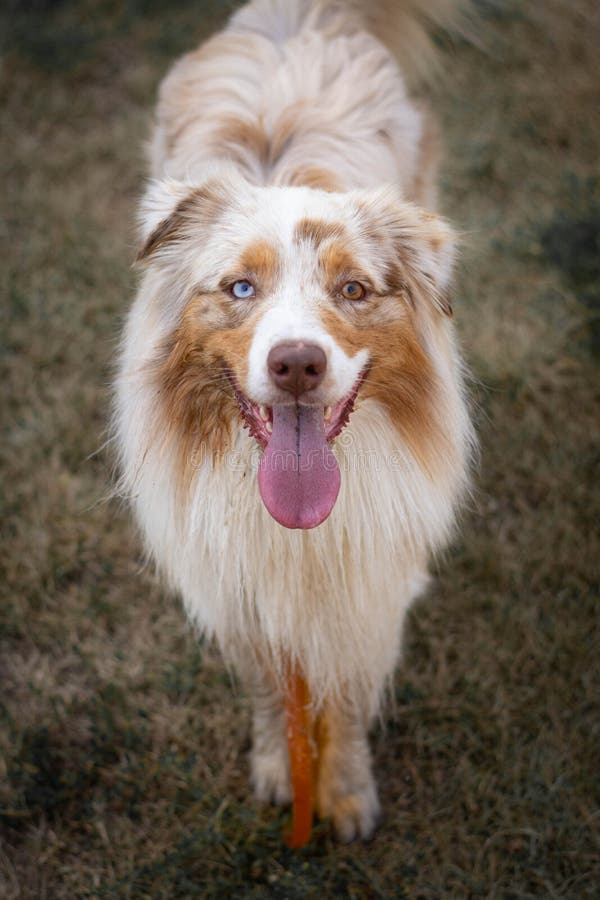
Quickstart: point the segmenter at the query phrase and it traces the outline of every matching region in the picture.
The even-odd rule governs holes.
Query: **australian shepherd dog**
[[[302,678],[315,737],[315,807],[344,841],[371,836],[380,812],[367,735],[398,659],[406,610],[427,584],[429,559],[447,543],[466,483],[473,440],[452,320],[450,292],[455,246],[453,230],[435,211],[436,134],[428,112],[408,94],[404,68],[428,57],[427,19],[439,24],[454,5],[448,0],[251,0],[234,14],[223,31],[175,63],[161,85],[151,150],[152,176],[139,211],[141,283],[123,333],[116,386],[115,423],[123,490],[130,501],[146,547],[171,588],[181,595],[189,617],[235,667],[253,700],[252,782],[259,801],[288,803],[292,792],[285,700],[292,672]]]

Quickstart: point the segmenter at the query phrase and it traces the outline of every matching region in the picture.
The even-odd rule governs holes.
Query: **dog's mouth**
[[[242,392],[233,375],[229,376],[245,427],[264,449],[258,472],[259,488],[265,506],[276,521],[288,528],[310,529],[322,523],[329,515],[336,501],[340,486],[340,470],[330,445],[347,424],[352,413],[359,390],[367,374],[365,369],[360,375],[349,393],[333,406],[312,405],[299,401],[270,407],[257,405]]]
[[[228,373],[245,427],[264,449],[268,445],[273,433],[274,408],[270,406],[258,405],[249,399],[241,390],[232,374]],[[304,406],[308,408],[322,411],[325,441],[330,444],[340,433],[349,421],[360,388],[367,374],[365,369],[360,374],[351,391],[334,406],[318,406],[304,403],[296,404],[289,404],[290,407]]]

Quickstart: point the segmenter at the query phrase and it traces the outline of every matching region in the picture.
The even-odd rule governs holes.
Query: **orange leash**
[[[303,676],[296,671],[291,671],[287,679],[285,701],[286,735],[288,743],[292,788],[292,829],[286,836],[286,842],[290,848],[299,848],[305,845],[310,838],[313,820],[314,798],[314,780],[313,776],[314,762],[312,735],[312,724],[309,710],[310,696],[308,687]]]

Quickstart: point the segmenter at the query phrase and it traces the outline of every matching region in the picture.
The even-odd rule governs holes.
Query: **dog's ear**
[[[176,237],[179,215],[177,211],[180,204],[184,203],[193,190],[191,186],[184,183],[169,179],[151,181],[141,202],[138,214],[138,224],[141,241],[136,258],[137,263],[148,259],[163,246]]]
[[[379,236],[392,285],[407,293],[415,306],[420,302],[428,302],[438,311],[448,316],[453,316],[449,295],[456,253],[457,238],[453,229],[443,218],[425,211],[413,204],[390,198],[389,190],[370,193],[367,203],[360,206],[365,209],[375,230],[369,233]]]
[[[212,179],[200,185],[196,185],[170,179],[151,181],[142,201],[139,214],[141,245],[136,258],[136,262],[145,262],[159,258],[166,260],[180,242],[186,239],[192,228],[198,229],[214,223],[228,205],[230,194],[225,181],[217,179]]]
[[[406,224],[400,229],[400,233],[396,238],[401,260],[412,274],[412,280],[418,292],[429,300],[441,312],[451,318],[453,310],[450,300],[450,289],[456,255],[457,238],[453,229],[443,218],[411,206]]]

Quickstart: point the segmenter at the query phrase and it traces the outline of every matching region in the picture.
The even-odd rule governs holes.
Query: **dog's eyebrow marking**
[[[306,218],[299,221],[295,227],[294,240],[297,243],[308,241],[317,247],[326,240],[343,237],[345,233],[344,226],[340,223],[333,223],[315,219]]]
[[[268,287],[273,284],[281,268],[281,259],[276,249],[268,240],[261,239],[252,243],[244,250],[239,262],[239,273],[247,273],[255,276],[263,286]]]
[[[356,277],[360,267],[351,253],[342,245],[338,242],[334,242],[323,249],[318,260],[324,273],[326,283],[331,285],[338,281],[340,277]]]

